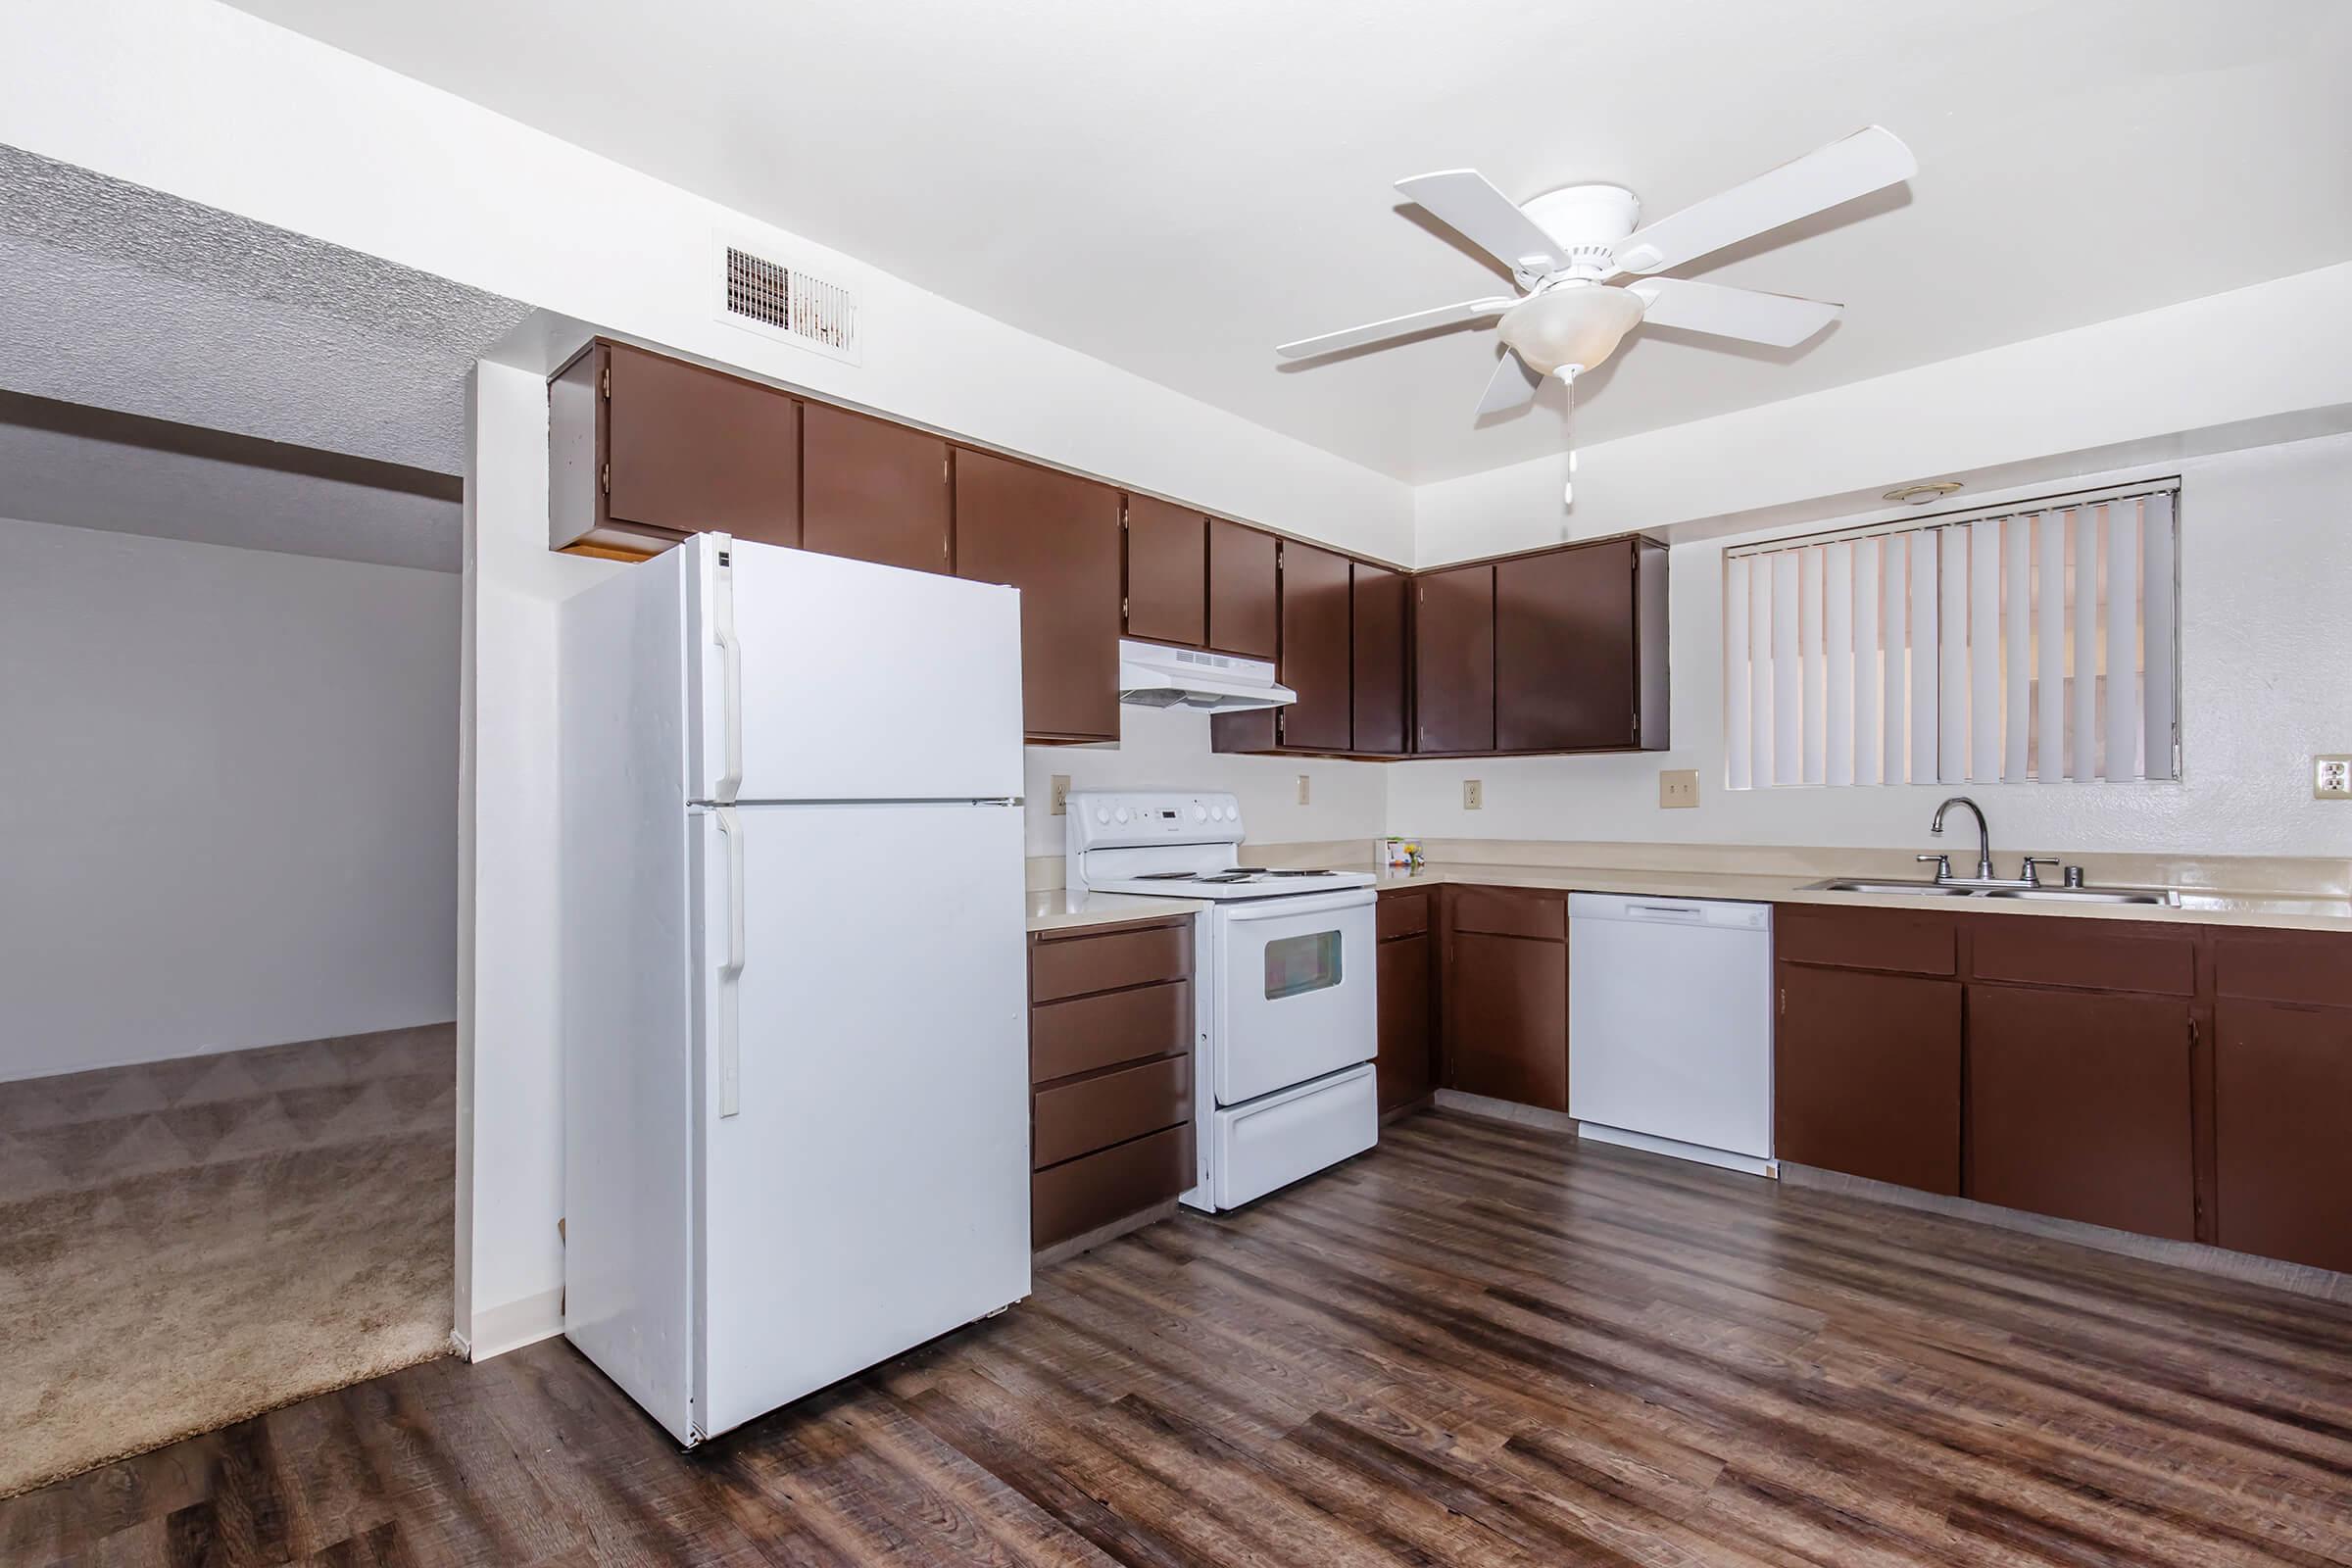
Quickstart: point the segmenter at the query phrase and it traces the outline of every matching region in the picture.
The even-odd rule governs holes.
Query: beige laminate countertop
[[[1804,884],[1822,878],[1770,874],[1430,860],[1416,872],[1379,872],[1382,889],[1446,882],[1530,889],[1894,908],[1925,908],[1983,913],[2153,922],[2170,921],[2308,930],[2352,931],[2352,899],[2198,889],[2181,891],[2180,906],[2104,905],[1984,898],[1965,900],[1897,895],[1872,895],[1809,890]]]
[[[1114,894],[1084,894],[1064,889],[1031,890],[1027,895],[1027,931],[1032,932],[1152,920],[1190,914],[1210,906],[1206,901]]]

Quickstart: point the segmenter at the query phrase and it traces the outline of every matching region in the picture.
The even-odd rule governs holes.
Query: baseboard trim
[[[1382,1112],[1379,1117],[1380,1125],[1385,1126],[1429,1109],[1436,1102],[1434,1094],[1429,1094]]]
[[[1175,1216],[1180,1206],[1178,1200],[1173,1199],[1063,1240],[1033,1253],[1032,1270],[1050,1266],[1145,1227]]]
[[[1783,1161],[1779,1172],[1785,1185],[1851,1196],[1911,1209],[1967,1220],[2007,1231],[2084,1246],[2112,1253],[2179,1267],[2324,1300],[2352,1303],[2352,1275],[2194,1243],[2154,1238],[2084,1222],[2042,1215],[1955,1197],[1927,1193],[1879,1181]]]
[[[563,1333],[563,1288],[557,1287],[518,1299],[475,1310],[470,1326],[458,1332],[470,1361],[481,1362]]]
[[[1436,1107],[1573,1135],[1579,1132],[1579,1121],[1566,1113],[1449,1089],[1439,1089],[1433,1097]]]

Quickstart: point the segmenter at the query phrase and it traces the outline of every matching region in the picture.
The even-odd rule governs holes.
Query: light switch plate
[[[2352,800],[2352,755],[2323,755],[2314,758],[2314,798],[2321,800]]]
[[[1659,805],[1661,808],[1694,808],[1698,804],[1698,777],[1696,768],[1695,769],[1661,770],[1659,774]]]
[[[1307,773],[1298,774],[1297,793],[1298,804],[1303,806],[1310,804],[1310,777]]]
[[[1051,780],[1051,814],[1056,816],[1065,815],[1071,779],[1069,775],[1054,774]]]
[[[1467,810],[1483,809],[1483,782],[1477,779],[1466,779],[1462,786],[1462,808]]]

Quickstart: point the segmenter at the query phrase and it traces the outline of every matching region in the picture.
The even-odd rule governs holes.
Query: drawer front
[[[1776,906],[1774,935],[1776,957],[1788,961],[1946,977],[1957,974],[1957,925],[1951,915],[1938,911],[1881,908],[1840,908],[1803,905]]]
[[[1189,978],[1192,970],[1191,922],[1066,936],[1042,936],[1032,945],[1031,963],[1032,1002],[1040,1004],[1069,997],[1137,985]]]
[[[2188,996],[2195,993],[2195,938],[2190,931],[2176,927],[2121,926],[2111,922],[2012,916],[1990,916],[1971,920],[1974,978],[2100,990]]]
[[[1152,1056],[1190,1051],[1195,1023],[1191,982],[1179,980],[1051,1003],[1032,1008],[1032,1082],[1040,1083]]]
[[[1036,1092],[1033,1167],[1042,1169],[1191,1119],[1194,1061],[1187,1055],[1163,1058]]]
[[[2352,933],[2221,930],[2213,935],[2217,992],[2221,997],[2352,1007]]]
[[[1566,938],[1566,895],[1464,886],[1452,889],[1451,923],[1455,931],[1560,941]]]
[[[1383,941],[1423,933],[1430,929],[1432,895],[1427,889],[1406,893],[1382,892],[1376,906],[1376,928],[1378,938]]]
[[[1041,1250],[1174,1199],[1192,1185],[1194,1159],[1193,1127],[1188,1123],[1040,1171],[1033,1176],[1032,1248]]]

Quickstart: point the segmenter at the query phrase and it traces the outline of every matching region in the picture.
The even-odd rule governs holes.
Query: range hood
[[[1120,643],[1120,695],[1122,703],[1152,708],[1183,707],[1205,711],[1239,711],[1282,707],[1296,701],[1296,693],[1275,680],[1275,665],[1268,662],[1123,639]]]

